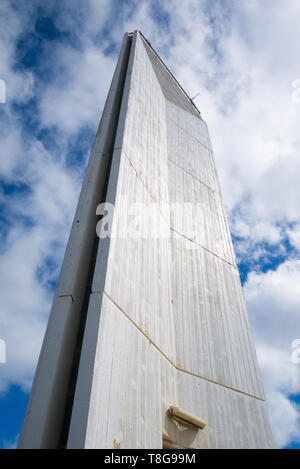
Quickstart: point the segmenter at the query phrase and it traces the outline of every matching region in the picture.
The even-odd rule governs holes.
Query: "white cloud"
[[[293,229],[289,229],[287,230],[287,234],[289,237],[290,242],[299,252],[300,250],[300,223],[298,223],[293,226]]]
[[[257,352],[268,402],[273,429],[277,444],[281,447],[288,444],[292,439],[299,441],[300,437],[299,423],[300,419],[300,410],[290,399],[290,394],[300,394],[300,365],[292,362],[292,350],[291,345],[294,340],[300,337],[300,294],[299,290],[300,278],[300,261],[290,260],[280,265],[276,271],[270,271],[266,273],[250,273],[248,280],[244,288],[245,297],[257,347]]]
[[[0,28],[0,55],[1,59],[0,64],[0,78],[4,80],[6,85],[6,100],[8,104],[13,100],[21,103],[25,101],[33,95],[34,87],[34,78],[32,72],[24,72],[22,73],[15,70],[14,56],[15,52],[14,48],[16,39],[22,30],[22,20],[14,12],[8,2],[5,0],[0,3],[1,30]],[[4,105],[3,109],[8,106]]]
[[[19,436],[19,434],[17,434],[15,438],[11,441],[4,440],[2,443],[3,450],[4,449],[16,449],[17,447]]]
[[[4,392],[10,383],[17,382],[26,390],[30,389],[33,375],[50,309],[52,296],[48,283],[56,278],[70,227],[80,187],[79,173],[68,170],[59,162],[55,162],[39,142],[31,144],[26,153],[28,160],[21,178],[15,171],[14,182],[22,181],[30,186],[30,193],[16,195],[6,202],[12,225],[9,231],[4,250],[0,255],[0,294],[1,298],[0,321],[1,338],[6,341],[7,363],[1,367],[0,392]],[[29,225],[22,220],[24,216],[30,217],[31,221]],[[49,258],[54,265],[52,270],[46,265]]]
[[[65,64],[65,71],[63,84],[59,78],[45,90],[41,98],[40,106],[41,114],[41,125],[47,127],[55,126],[61,131],[69,133],[77,133],[81,127],[86,125],[94,127],[99,118],[100,112],[103,106],[108,90],[109,83],[115,66],[115,61],[110,57],[105,56],[98,48],[90,44],[83,52],[74,50],[70,48],[62,48],[56,58],[57,62],[61,64]]]
[[[0,76],[5,78],[7,85],[7,103],[0,108],[4,116],[0,129],[1,139],[0,177],[7,184],[29,188],[24,192],[0,193],[0,203],[6,205],[2,214],[7,218],[7,234],[2,237],[0,260],[0,295],[1,299],[0,314],[0,338],[6,342],[6,364],[1,364],[0,387],[0,394],[6,392],[11,383],[16,383],[28,392],[30,388],[50,308],[53,293],[49,285],[57,277],[81,185],[82,167],[76,170],[65,165],[65,154],[69,137],[65,133],[58,142],[61,150],[51,154],[44,147],[42,143],[29,133],[24,132],[18,115],[14,109],[13,104],[27,101],[33,94],[33,78],[31,73],[16,71],[14,49],[19,35],[27,24],[28,16],[20,17],[5,0],[0,6],[3,22],[0,34],[0,45],[1,61]],[[56,118],[59,123],[65,118],[73,121],[73,131],[92,120],[90,114],[83,110],[90,107],[95,116],[101,105],[95,106],[95,89],[100,89],[99,84],[105,75],[107,82],[112,69],[112,60],[108,59],[101,74],[101,62],[99,67],[99,54],[93,49],[88,49],[84,65],[89,64],[89,70],[78,67],[79,100],[75,91],[76,83],[69,89],[69,116],[61,102]],[[70,53],[68,59],[74,74],[80,56]],[[83,117],[79,116],[78,106],[82,109]]]
[[[299,289],[300,279],[300,260],[289,260],[279,265],[276,271],[269,271],[266,273],[250,273],[245,288],[246,297],[253,325],[255,329],[257,340],[263,339],[264,344],[272,345],[275,343],[283,349],[287,350],[298,331],[297,326],[300,330],[300,293]]]

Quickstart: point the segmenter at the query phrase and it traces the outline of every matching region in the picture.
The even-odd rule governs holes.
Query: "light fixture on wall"
[[[179,423],[192,425],[198,428],[199,429],[203,429],[207,426],[206,422],[176,406],[171,406],[168,410],[171,417],[175,420],[179,422]]]

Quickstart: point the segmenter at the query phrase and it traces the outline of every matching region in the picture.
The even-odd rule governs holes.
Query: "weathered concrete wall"
[[[105,201],[114,204],[111,237],[99,241],[89,300],[71,420],[68,432],[67,448],[161,448],[163,432],[179,445],[195,448],[267,448],[273,445],[264,396],[229,230],[221,196],[208,130],[198,111],[155,53],[139,33],[135,32],[132,40],[126,36],[99,130],[92,151],[91,158],[65,258],[56,296],[20,441],[20,447],[56,447],[59,438],[76,334],[86,280],[92,241],[96,226],[95,208],[104,192],[105,176],[109,170],[108,158],[112,158]],[[167,409],[174,404],[208,422],[203,431],[181,426],[170,419]],[[142,204],[138,223],[140,231],[136,236],[131,208],[136,203]],[[123,68],[127,66],[125,83],[119,84]],[[128,66],[123,57],[131,42]],[[120,110],[116,105],[116,96],[122,96]],[[117,123],[115,139],[112,130]],[[124,209],[124,199],[130,211]]]
[[[105,448],[161,448],[163,431],[180,444],[196,448],[268,448],[273,444],[258,368],[230,235],[222,201],[207,126],[195,108],[139,33],[134,34],[114,153],[107,200],[114,203],[113,235],[119,228],[129,228],[132,219],[124,213],[122,202],[126,196],[128,204],[139,202],[150,206],[152,217],[142,220],[144,237],[114,238],[100,241],[81,359],[69,437],[68,447]],[[172,403],[208,421],[203,431],[178,427],[165,412]],[[179,213],[170,209],[174,203],[191,203],[192,213]],[[151,238],[154,223],[169,236]]]

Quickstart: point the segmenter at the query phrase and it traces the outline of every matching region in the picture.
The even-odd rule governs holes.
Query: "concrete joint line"
[[[160,348],[136,323],[113,299],[105,290],[96,293],[103,293],[118,309],[142,334],[156,349],[160,353],[176,370],[187,374],[206,381],[211,383],[233,391],[261,401],[265,402],[265,399],[259,397],[238,389],[232,387],[228,385],[221,383],[209,378],[205,377],[182,368],[176,365],[177,364],[165,354]]]
[[[147,187],[147,186],[143,180],[139,173],[130,159],[127,154],[125,150],[123,149],[125,155],[131,167],[132,167],[143,186],[149,195],[154,204],[157,206],[160,212],[162,217],[169,227],[170,227],[169,223],[166,219],[157,200],[155,200],[155,199]]]
[[[220,256],[201,245],[192,239],[179,232],[171,226],[169,222],[165,217],[162,211],[161,210],[159,203],[154,199],[152,195],[149,191],[146,185],[130,159],[127,154],[125,150],[123,149],[125,156],[129,162],[130,165],[133,169],[140,180],[143,186],[150,196],[152,200],[157,206],[160,212],[162,217],[167,224],[170,230],[174,231],[177,234],[183,237],[196,245],[207,252],[208,252],[216,257],[230,265],[236,269],[237,269],[237,266],[226,260]]]
[[[188,175],[192,177],[200,183],[206,187],[210,190],[219,194],[219,191],[216,190],[211,187],[202,181],[198,178],[196,177],[184,168],[170,158],[168,158],[169,161],[178,167],[183,171],[187,173]]]
[[[179,125],[179,124],[169,117],[166,118],[179,128],[187,135],[194,140],[203,147],[211,153],[212,153],[212,149],[210,148],[202,142],[196,138]]]
[[[172,123],[178,127],[187,135],[201,145],[211,153],[212,153],[212,149],[210,148],[202,142],[196,138],[184,129],[176,122],[172,119],[168,117],[166,118],[172,122]]]
[[[237,266],[226,260],[215,253],[206,248],[195,241],[193,239],[189,238],[183,234],[174,229],[171,225],[170,228],[170,229],[179,235],[190,241],[198,246],[202,249],[214,256],[226,263],[237,269]]]

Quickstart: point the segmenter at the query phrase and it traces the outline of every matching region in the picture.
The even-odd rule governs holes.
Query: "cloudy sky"
[[[14,447],[19,433],[61,263],[77,201],[86,163],[103,107],[124,32],[138,29],[143,32],[191,97],[199,93],[195,101],[210,129],[224,200],[226,205],[265,388],[274,433],[278,447],[300,447],[300,364],[293,363],[291,343],[300,337],[300,56],[300,0],[126,0],[0,0],[0,79],[6,83],[6,103],[0,103],[0,339],[5,340],[7,349],[7,364],[0,363],[0,447]]]

